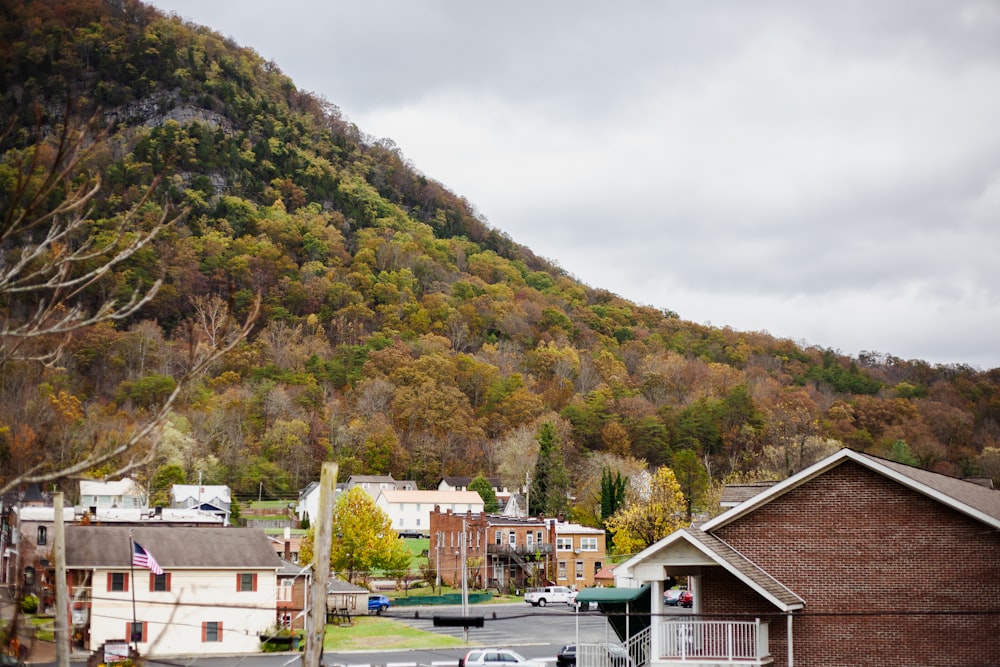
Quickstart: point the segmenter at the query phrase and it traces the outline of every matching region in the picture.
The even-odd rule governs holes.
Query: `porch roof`
[[[657,577],[666,578],[666,566],[692,566],[715,565],[723,567],[779,609],[784,612],[800,609],[806,604],[804,600],[754,563],[717,537],[694,527],[688,527],[679,530],[648,548],[628,561],[635,577],[647,581]]]

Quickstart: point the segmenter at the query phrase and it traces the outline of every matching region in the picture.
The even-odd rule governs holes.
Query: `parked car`
[[[575,667],[576,663],[576,644],[571,644],[569,645],[564,645],[559,651],[556,656],[556,667]]]
[[[597,646],[604,650],[608,659],[605,664],[610,665],[610,667],[631,667],[632,663],[630,656],[624,646],[618,644],[608,643],[598,643]],[[556,659],[556,667],[576,667],[577,661],[577,646],[573,644],[563,646],[557,654]]]
[[[678,603],[681,607],[691,608],[693,605],[693,596],[691,592],[686,590],[681,593],[679,598]]]
[[[369,595],[368,602],[368,612],[371,613],[381,614],[390,608],[391,602],[389,598],[384,595]]]
[[[524,601],[534,606],[545,606],[549,603],[569,603],[570,596],[573,592],[570,588],[563,586],[547,586],[540,588],[532,589],[526,592],[524,596]]]
[[[664,592],[664,604],[671,606],[677,606],[683,593],[687,591],[680,589],[669,589]]]
[[[5,654],[0,654],[0,664],[4,667],[26,667],[26,664],[18,658]]]
[[[598,609],[598,606],[596,602],[577,603],[576,598],[577,600],[578,591],[571,591],[567,604],[576,611],[585,611]]]
[[[458,667],[545,667],[544,663],[527,659],[511,649],[501,648],[483,648],[471,650],[458,660]]]

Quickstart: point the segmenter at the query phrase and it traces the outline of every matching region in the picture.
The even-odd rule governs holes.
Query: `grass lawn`
[[[377,616],[360,616],[354,618],[354,625],[346,626],[327,625],[323,646],[327,650],[367,650],[375,646],[382,648],[445,648],[463,646],[464,642],[459,639],[413,628],[399,621]]]

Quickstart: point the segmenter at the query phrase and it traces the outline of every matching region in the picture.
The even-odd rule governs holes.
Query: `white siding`
[[[166,570],[171,574],[170,592],[149,592],[149,570],[135,569],[135,581],[129,581],[129,592],[108,592],[107,587],[108,570],[95,570],[92,597],[90,650],[94,650],[107,640],[128,639],[126,633],[132,618],[132,590],[135,594],[136,620],[147,623],[147,641],[138,645],[142,655],[175,655],[239,653],[254,653],[259,651],[260,641],[257,634],[275,625],[276,615],[276,572],[272,570],[253,570],[257,575],[257,591],[237,592],[237,570]],[[221,642],[202,642],[202,624],[207,621],[221,622],[223,630]]]

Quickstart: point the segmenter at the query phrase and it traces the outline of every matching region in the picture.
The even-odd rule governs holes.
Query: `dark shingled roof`
[[[720,501],[723,506],[731,506],[745,501],[753,497],[777,483],[773,481],[742,484],[728,484],[724,486]]]
[[[798,608],[804,605],[804,600],[754,563],[717,537],[704,532],[694,527],[688,527],[682,530],[706,547],[716,557],[726,563],[741,574],[745,580],[752,582],[761,592],[765,592],[788,609]]]
[[[195,528],[159,526],[155,527],[136,527],[131,529],[133,539],[151,554],[163,568],[281,569],[282,563],[262,530],[249,528]],[[75,525],[66,527],[66,562],[68,568],[128,568],[132,562],[128,527]]]

